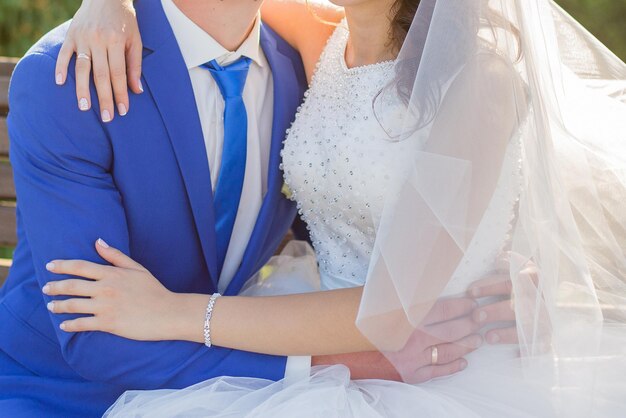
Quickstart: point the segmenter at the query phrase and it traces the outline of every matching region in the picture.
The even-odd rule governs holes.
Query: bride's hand
[[[61,329],[68,332],[101,331],[136,340],[158,340],[169,339],[164,333],[169,332],[177,310],[178,300],[176,294],[168,290],[145,268],[128,257],[118,250],[108,246],[104,241],[98,240],[95,246],[100,256],[114,266],[107,266],[80,260],[54,260],[46,266],[53,273],[82,277],[87,279],[70,279],[49,282],[42,290],[49,296],[70,296],[74,298],[63,300],[54,300],[48,304],[48,309],[55,314],[65,313],[93,315],[65,321],[61,324]]]
[[[143,92],[141,81],[142,44],[132,0],[84,0],[71,23],[58,56],[55,72],[56,84],[63,85],[67,78],[67,70],[73,54],[87,54],[76,60],[76,92],[79,109],[85,111],[91,109],[91,100],[89,87],[90,75],[93,66],[94,80],[98,96],[102,121],[107,122],[113,119],[116,107],[119,114],[124,116],[129,110],[128,86],[136,95]]]

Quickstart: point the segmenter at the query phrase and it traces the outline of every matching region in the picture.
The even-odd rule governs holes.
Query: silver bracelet
[[[204,333],[205,345],[210,348],[212,345],[211,341],[210,324],[216,299],[222,295],[218,293],[214,293],[210,298],[207,306],[204,325]]]

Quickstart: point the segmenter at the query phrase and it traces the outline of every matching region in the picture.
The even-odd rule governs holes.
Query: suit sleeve
[[[54,84],[54,58],[48,55],[34,53],[23,59],[17,67],[13,76],[10,91],[9,129],[11,140],[11,161],[13,166],[19,207],[28,242],[31,248],[39,287],[49,281],[67,278],[47,272],[44,265],[52,259],[82,259],[102,263],[94,248],[95,241],[99,236],[129,254],[129,239],[124,207],[111,172],[113,153],[105,128],[100,122],[95,111],[81,113],[77,108],[72,79],[62,88]],[[247,376],[278,380],[284,376],[286,358],[213,347],[209,349],[200,344],[178,341],[146,342],[135,341],[100,332],[66,333],[59,329],[60,322],[77,316],[50,314],[64,358],[75,371],[86,379],[128,387],[147,389],[165,387],[180,388],[217,376]],[[51,300],[45,295],[44,302]]]

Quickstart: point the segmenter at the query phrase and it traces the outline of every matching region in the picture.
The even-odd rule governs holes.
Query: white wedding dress
[[[244,293],[248,295],[280,294],[360,286],[364,284],[376,236],[376,230],[390,178],[386,171],[394,164],[393,157],[404,143],[388,141],[372,109],[372,99],[392,77],[393,61],[348,69],[344,59],[348,31],[344,21],[331,37],[319,63],[309,91],[285,142],[282,159],[286,185],[310,231],[314,252],[304,243],[293,243],[247,284]],[[458,374],[417,385],[375,380],[351,381],[348,369],[342,366],[314,368],[310,378],[295,382],[226,377],[216,378],[182,390],[134,391],[125,393],[108,412],[109,416],[124,417],[373,417],[544,417],[567,415],[568,404],[559,413],[546,397],[540,382],[536,385],[521,378],[517,346],[485,346],[468,356],[468,368]],[[520,143],[514,136],[508,146],[495,193],[470,246],[472,257],[463,261],[445,290],[445,295],[462,294],[472,282],[494,270],[497,257],[509,245],[511,222],[514,218],[519,191]],[[594,405],[594,416],[625,416],[624,405],[606,403]]]

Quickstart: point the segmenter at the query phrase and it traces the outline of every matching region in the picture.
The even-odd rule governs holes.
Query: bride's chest
[[[333,217],[346,217],[345,222],[362,221],[380,214],[385,193],[387,189],[397,145],[389,140],[377,121],[371,104],[374,93],[351,89],[340,83],[337,89],[313,89],[309,94],[290,131],[283,150],[283,167],[288,185],[303,212],[329,214]]]

